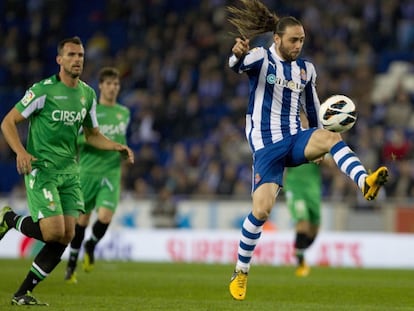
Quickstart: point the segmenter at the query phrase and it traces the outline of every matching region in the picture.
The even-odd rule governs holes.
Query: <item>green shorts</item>
[[[321,216],[320,215],[320,196],[317,195],[311,196],[305,191],[301,192],[303,193],[297,192],[295,193],[290,191],[286,191],[287,204],[290,211],[293,222],[296,223],[300,221],[307,221],[312,224],[319,225]]]
[[[294,223],[301,221],[306,221],[319,226],[321,218],[321,182],[320,169],[317,164],[310,163],[308,164],[304,164],[300,166],[288,169],[285,181],[285,189],[287,205]]]
[[[115,213],[117,207],[119,202],[120,196],[120,175],[112,175],[106,176],[89,174],[85,173],[81,173],[80,178],[81,180],[82,190],[85,202],[85,213],[87,214],[92,212],[95,208],[104,207],[110,210]]]
[[[79,175],[77,173],[67,174],[52,173],[42,169],[35,169],[28,175],[24,176],[29,210],[33,220],[35,222],[42,218],[46,218],[59,215],[69,215],[77,218],[80,212],[84,211],[83,195],[81,191]]]

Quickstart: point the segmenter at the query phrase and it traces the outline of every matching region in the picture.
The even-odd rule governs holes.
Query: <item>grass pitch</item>
[[[0,310],[33,309],[44,308],[48,310],[71,311],[122,311],[144,311],[148,310],[185,311],[220,311],[235,310],[239,311],[308,310],[356,311],[365,310],[379,311],[402,310],[414,310],[414,270],[345,269],[313,267],[308,278],[298,278],[294,276],[294,267],[252,266],[249,277],[246,301],[236,301],[231,298],[227,288],[234,265],[122,262],[98,261],[94,271],[87,274],[79,268],[77,285],[71,285],[64,283],[63,279],[66,262],[62,262],[48,278],[35,289],[34,294],[39,300],[48,302],[50,307],[22,307],[10,305],[11,296],[26,275],[31,263],[29,260],[2,260],[0,262]]]

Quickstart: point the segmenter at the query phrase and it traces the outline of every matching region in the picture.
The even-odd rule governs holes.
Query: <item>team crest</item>
[[[257,184],[261,181],[261,177],[259,173],[256,173],[255,176],[254,181],[255,179],[255,184]]]
[[[84,106],[86,102],[86,100],[84,96],[82,96],[80,100],[81,104]]]
[[[21,103],[25,106],[27,106],[35,97],[35,95],[33,91],[31,90],[27,90],[25,94],[21,101]]]
[[[52,212],[56,211],[56,206],[54,202],[53,201],[49,202],[49,204],[48,209],[52,211]]]
[[[307,77],[307,75],[305,69],[302,68],[300,71],[300,76],[303,81],[306,81]]]

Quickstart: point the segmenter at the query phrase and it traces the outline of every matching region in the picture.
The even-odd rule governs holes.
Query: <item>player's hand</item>
[[[134,162],[134,153],[128,146],[119,144],[118,146],[117,144],[116,150],[120,152],[123,157],[124,158],[126,159],[128,163],[133,164]]]
[[[249,39],[246,39],[236,38],[236,42],[234,45],[232,49],[232,53],[238,58],[240,58],[248,52],[250,48],[249,47]]]
[[[24,174],[26,175],[31,173],[32,169],[32,162],[38,160],[35,157],[27,152],[22,152],[16,155],[16,162],[17,170],[19,174]]]
[[[312,161],[314,163],[320,165],[323,160],[324,160],[324,156],[320,157]]]

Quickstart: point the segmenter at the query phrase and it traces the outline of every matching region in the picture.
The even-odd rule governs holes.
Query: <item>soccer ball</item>
[[[353,101],[349,97],[342,95],[333,95],[327,99],[321,104],[319,112],[319,118],[324,128],[330,131],[335,132],[342,133],[351,129],[357,120],[357,116],[356,107]]]

